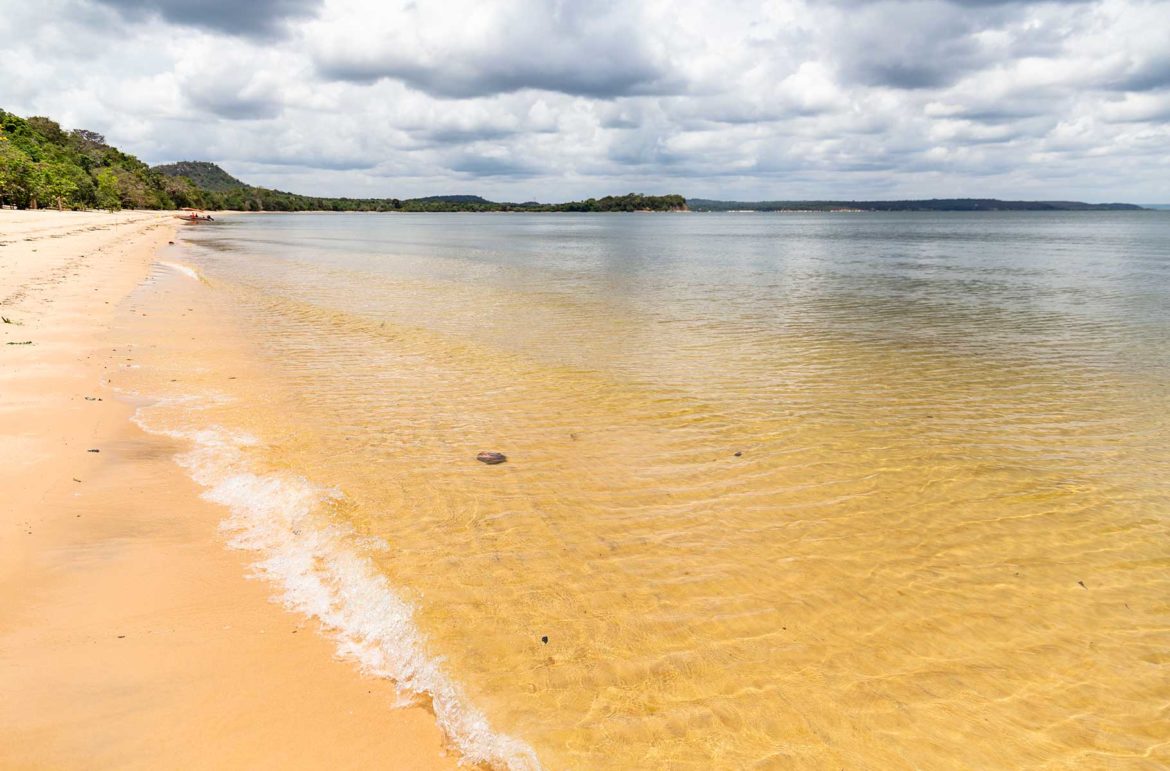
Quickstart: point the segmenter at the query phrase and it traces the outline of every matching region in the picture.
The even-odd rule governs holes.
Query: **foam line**
[[[141,407],[133,420],[146,431],[189,441],[192,448],[175,458],[205,490],[202,497],[228,508],[231,514],[220,526],[230,535],[229,546],[259,553],[260,558],[253,566],[256,574],[278,585],[284,606],[320,621],[337,645],[339,654],[357,661],[365,672],[393,680],[406,693],[429,696],[439,726],[466,763],[480,763],[514,771],[540,769],[540,763],[533,750],[522,741],[493,731],[484,715],[467,701],[459,685],[443,672],[439,661],[425,653],[425,638],[413,623],[413,607],[403,601],[359,549],[349,528],[324,522],[317,512],[324,503],[341,495],[292,473],[253,473],[244,449],[258,442],[254,437],[215,426],[193,431],[174,431],[150,425]]]
[[[190,277],[191,278],[198,281],[201,280],[199,274],[191,267],[177,263],[159,260],[159,264],[172,269]]]

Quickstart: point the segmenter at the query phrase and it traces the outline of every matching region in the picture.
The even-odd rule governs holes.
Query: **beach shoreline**
[[[249,554],[228,550],[218,529],[224,510],[200,499],[198,487],[172,460],[183,444],[144,432],[131,421],[136,406],[104,384],[104,370],[114,365],[112,329],[116,315],[173,237],[179,223],[167,212],[124,212],[118,214],[2,211],[0,220],[0,313],[11,322],[0,326],[0,488],[6,492],[0,510],[0,699],[0,766],[7,768],[222,768],[229,767],[433,769],[455,767],[432,714],[424,706],[394,708],[398,695],[391,681],[363,676],[349,662],[339,661],[317,624],[270,603],[271,586],[247,579]]]

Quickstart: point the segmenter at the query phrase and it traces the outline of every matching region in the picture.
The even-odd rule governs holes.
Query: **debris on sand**
[[[488,465],[494,465],[506,462],[507,458],[503,453],[491,451],[484,451],[477,454],[476,459],[477,460]]]

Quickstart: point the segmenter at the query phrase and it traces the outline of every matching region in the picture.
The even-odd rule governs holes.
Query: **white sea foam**
[[[200,275],[191,267],[177,263],[159,260],[159,264],[184,274],[195,280],[201,280]]]
[[[484,715],[467,701],[459,685],[443,672],[439,660],[426,655],[423,635],[412,622],[413,608],[401,599],[363,553],[363,539],[357,539],[343,526],[325,522],[319,513],[320,507],[341,494],[292,473],[258,474],[251,470],[245,449],[259,442],[255,437],[216,426],[182,432],[151,425],[142,408],[134,419],[144,430],[190,441],[191,449],[175,458],[205,490],[202,497],[227,507],[231,514],[220,526],[229,533],[231,547],[259,552],[261,558],[253,564],[256,574],[278,585],[284,606],[319,620],[336,642],[340,655],[356,660],[365,672],[392,679],[404,693],[429,697],[440,727],[467,763],[483,763],[515,771],[541,768],[534,751],[524,742],[493,731]]]

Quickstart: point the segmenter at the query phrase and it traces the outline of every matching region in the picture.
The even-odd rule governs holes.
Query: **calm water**
[[[181,462],[227,507],[235,545],[253,548],[289,603],[331,624],[346,654],[428,696],[455,743],[472,758],[551,768],[1163,767],[1170,759],[1170,216],[1166,213],[943,215],[268,215],[188,230],[168,261],[195,268],[202,282],[164,265],[136,296],[124,330],[139,367],[117,373],[115,384],[161,399],[140,413],[144,425],[194,440]],[[489,468],[473,460],[480,449],[506,452],[509,463]]]

